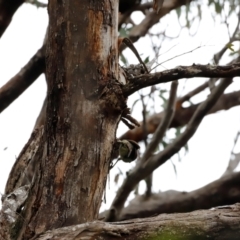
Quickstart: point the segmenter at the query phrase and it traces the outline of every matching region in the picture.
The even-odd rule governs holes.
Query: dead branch
[[[126,97],[132,94],[138,90],[146,87],[161,83],[164,83],[185,78],[196,78],[200,77],[215,78],[232,78],[240,75],[240,62],[225,66],[200,65],[193,64],[192,66],[179,66],[173,69],[167,70],[160,72],[149,74],[144,74],[137,77],[132,78],[129,82],[130,83],[123,86],[123,92]]]
[[[240,233],[240,204],[234,204],[236,205],[227,206],[210,210],[201,210],[189,213],[164,214],[154,217],[142,219],[136,219],[129,221],[106,223],[100,221],[96,221],[79,225],[71,226],[48,231],[42,235],[36,238],[36,240],[55,240],[66,239],[70,240],[91,239],[104,239],[108,240],[119,239],[129,240],[154,239],[181,239],[188,240],[192,239],[229,240],[238,240]]]
[[[240,201],[240,172],[236,172],[223,177],[203,187],[193,191],[189,192],[180,192],[172,190],[167,191],[154,194],[146,198],[145,195],[136,196],[133,200],[131,200],[128,206],[124,208],[118,220],[123,220],[137,218],[143,218],[150,217],[156,214],[167,213],[173,213],[188,212],[201,209],[209,209],[213,207],[225,205],[233,204]],[[106,212],[104,212],[99,215],[100,220],[106,216]]]
[[[18,97],[44,72],[45,68],[45,45],[43,45],[43,47],[37,51],[37,52],[21,70],[11,79],[2,87],[0,89],[0,112],[1,112],[6,108]]]

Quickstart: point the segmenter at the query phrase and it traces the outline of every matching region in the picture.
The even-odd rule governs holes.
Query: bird
[[[140,146],[136,142],[132,140],[128,140],[124,139],[125,140],[118,140],[116,141],[120,144],[119,147],[119,155],[121,160],[129,163],[133,161],[137,158],[138,149],[140,149]]]

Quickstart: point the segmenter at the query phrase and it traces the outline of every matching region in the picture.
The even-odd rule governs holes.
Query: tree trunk
[[[11,232],[11,236],[17,239],[28,239],[47,230],[91,221],[97,218],[105,186],[110,163],[112,150],[115,140],[116,130],[122,111],[126,106],[126,102],[122,94],[118,79],[117,19],[118,9],[118,1],[110,0],[91,1],[87,0],[79,1],[72,0],[58,1],[49,1],[48,11],[50,19],[49,26],[46,63],[46,73],[48,86],[47,103],[47,119],[35,153],[31,156],[32,166],[34,173],[31,180],[29,194],[24,207]],[[6,187],[10,192],[18,185],[17,180]],[[19,166],[19,159],[13,168],[10,178]]]

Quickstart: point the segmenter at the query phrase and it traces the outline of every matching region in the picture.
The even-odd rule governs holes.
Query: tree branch
[[[37,8],[42,7],[40,8],[45,8],[49,5],[48,4],[40,2],[41,1],[35,0],[26,0],[26,2],[36,6]]]
[[[193,239],[198,240],[202,240],[206,239],[211,240],[238,240],[240,233],[240,204],[237,204],[229,206],[208,210],[202,210],[189,213],[167,214],[169,215],[164,214],[154,217],[143,219],[136,219],[129,221],[111,223],[107,223],[96,221],[84,224],[66,227],[48,231],[35,240],[47,240],[60,239],[77,240],[84,239],[88,240],[93,239],[103,239],[110,240],[117,239],[121,240],[148,239],[181,239],[188,240]]]
[[[154,11],[148,12],[145,17],[140,24],[137,25],[132,28],[128,36],[132,42],[135,42],[139,40],[139,38],[145,36],[149,30],[152,26],[159,22],[159,20],[171,11],[185,5],[189,4],[192,0],[177,0],[175,1],[171,0],[167,0],[169,1],[164,1],[163,5],[161,9],[158,14]]]
[[[151,11],[147,12],[145,17],[140,24],[133,26],[133,27],[129,33],[128,38],[133,42],[134,42],[138,41],[140,37],[144,37],[152,26],[159,22],[159,20],[173,10],[185,5],[189,4],[192,0],[175,0],[177,1],[171,0],[167,0],[169,1],[164,1],[163,5],[158,14],[157,15],[156,11]],[[145,3],[141,4],[141,5],[137,4],[122,15],[120,16],[119,21],[119,28],[121,28],[121,26],[129,17],[134,11],[142,11],[145,9],[154,7],[153,6],[153,2],[149,2],[151,3]],[[121,51],[125,48],[123,47],[125,46],[121,47]]]
[[[232,78],[240,75],[240,63],[235,63],[230,65],[224,66],[201,65],[183,66],[179,66],[173,69],[167,70],[160,72],[150,74],[146,74],[135,77],[129,80],[129,84],[123,85],[123,92],[126,97],[129,96],[138,90],[146,87],[161,83],[164,83],[185,78],[203,77],[214,78]]]
[[[25,1],[23,0],[1,0],[0,3],[0,37],[1,37],[9,25],[11,21],[13,16],[16,11]]]
[[[45,71],[45,45],[43,45],[43,47],[37,51],[37,52],[23,68],[11,79],[2,87],[0,89],[0,112],[1,112],[6,108],[18,97]]]
[[[31,182],[35,171],[36,166],[36,162],[34,162],[34,158],[38,151],[41,143],[44,131],[44,127],[42,125],[42,127],[35,129],[32,133],[28,141],[20,153],[13,166],[9,174],[8,180],[5,187],[5,195],[7,195],[12,192],[14,191],[14,189],[18,188],[24,185],[30,185]]]
[[[117,193],[110,209],[109,214],[106,218],[106,221],[116,221],[120,215],[122,209],[126,200],[130,193],[134,188],[139,181],[145,178],[150,174],[157,168],[167,161],[170,158],[182,148],[195,133],[202,120],[207,113],[213,106],[221,95],[225,89],[233,81],[230,79],[222,79],[219,85],[214,89],[205,102],[202,103],[198,108],[187,126],[185,131],[161,152],[158,154],[152,157],[144,164],[137,164],[128,175],[119,189]]]
[[[179,98],[178,99],[177,101],[181,104],[185,102],[186,101],[187,101],[194,96],[201,92],[205,89],[209,87],[209,83],[208,81],[204,83],[194,89],[183,96]]]
[[[165,112],[163,119],[163,121],[159,125],[156,131],[153,136],[151,141],[147,147],[142,157],[139,161],[141,161],[142,164],[148,160],[148,159],[153,153],[157,147],[159,143],[160,142],[161,142],[163,137],[171,122],[175,112],[175,102],[178,84],[177,80],[176,82],[172,82],[169,99]]]
[[[188,212],[201,209],[209,209],[213,207],[226,205],[233,204],[240,201],[240,172],[236,172],[223,177],[203,187],[193,191],[189,192],[180,192],[172,190],[155,194],[153,194],[147,199],[145,195],[137,196],[132,200],[130,202],[128,206],[124,208],[119,218],[120,221],[128,219],[141,218],[151,217],[156,214],[167,213],[173,213]],[[100,219],[104,218],[108,212],[104,212],[99,215]]]

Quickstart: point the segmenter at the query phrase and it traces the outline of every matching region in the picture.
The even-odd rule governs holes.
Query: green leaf
[[[120,56],[120,60],[126,65],[128,65],[128,61],[126,57],[125,59],[125,57],[121,52]]]
[[[221,13],[221,12],[223,8],[223,6],[218,2],[213,3],[215,4],[215,10],[217,13]]]
[[[226,46],[227,48],[233,52],[235,52],[235,50],[233,48],[234,45],[232,43],[228,43]]]
[[[127,30],[128,29],[122,28],[119,30],[119,36],[122,37],[128,37]]]
[[[189,148],[187,143],[184,147],[185,151],[185,155],[186,154],[189,152]]]
[[[201,5],[199,3],[197,6],[199,19],[201,20],[202,18],[202,12]]]
[[[165,98],[163,94],[160,94],[159,96],[163,101],[162,107],[164,107],[165,109],[167,102],[167,98]]]
[[[127,28],[125,24],[125,27],[121,28],[119,31],[119,36],[122,37],[129,37],[129,33],[132,28],[132,26]]]
[[[176,11],[178,19],[180,18],[181,14],[181,7],[180,7],[176,9]]]
[[[149,56],[145,58],[143,62],[146,63],[150,62],[149,61]]]
[[[163,146],[163,148],[166,148],[168,145],[168,143],[163,140],[162,139],[161,143]]]
[[[186,7],[186,27],[189,29],[191,25],[190,26],[189,15],[191,9],[190,8],[190,4],[187,4]]]

